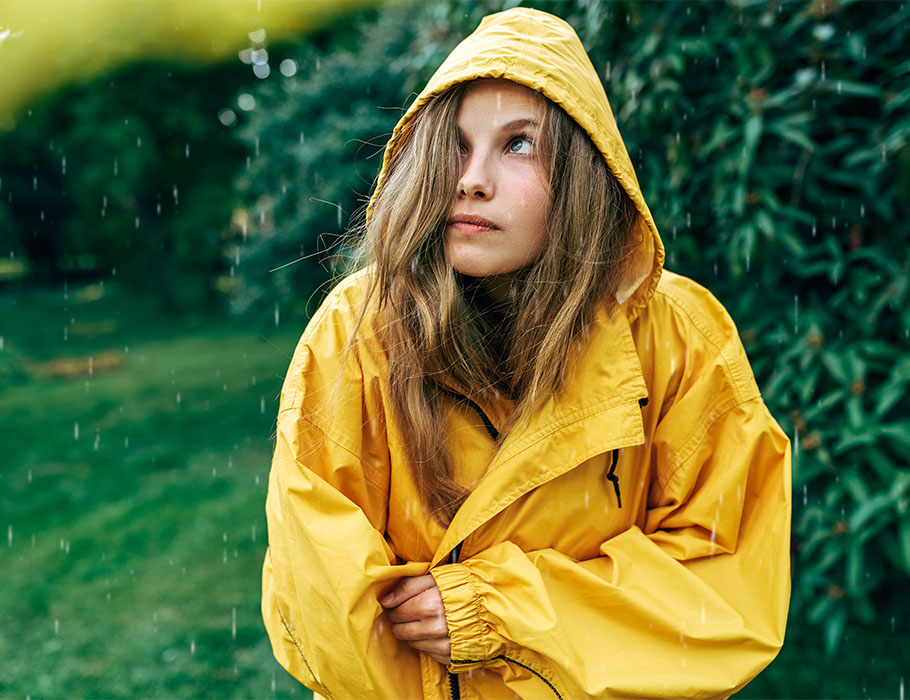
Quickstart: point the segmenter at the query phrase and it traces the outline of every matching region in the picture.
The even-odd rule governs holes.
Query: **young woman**
[[[491,15],[449,56],[394,130],[368,213],[365,238],[368,264],[333,289],[304,332],[283,387],[267,506],[270,546],[263,573],[263,614],[275,655],[289,672],[316,692],[331,698],[454,698],[711,697],[734,693],[771,661],[782,643],[789,597],[790,445],[762,402],[733,322],[709,291],[662,268],[663,248],[597,75],[571,27],[551,15],[524,8]]]

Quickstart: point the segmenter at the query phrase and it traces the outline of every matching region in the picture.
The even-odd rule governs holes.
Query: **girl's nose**
[[[458,196],[464,198],[485,200],[492,197],[494,193],[494,186],[493,179],[490,174],[488,165],[479,154],[473,154],[466,158],[458,185]]]

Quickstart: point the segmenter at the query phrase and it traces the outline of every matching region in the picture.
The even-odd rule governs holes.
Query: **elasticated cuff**
[[[489,629],[483,618],[482,601],[468,569],[460,564],[449,564],[435,567],[429,572],[434,578],[442,598],[451,644],[451,657],[453,662],[477,662],[486,660],[494,656],[490,647]]]

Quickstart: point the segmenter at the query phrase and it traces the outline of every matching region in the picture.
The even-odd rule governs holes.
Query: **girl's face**
[[[445,249],[447,261],[460,273],[474,277],[486,277],[514,272],[532,263],[539,255],[547,240],[546,226],[550,203],[550,189],[538,149],[544,100],[536,91],[506,80],[482,80],[469,88],[460,106],[457,121],[461,142],[461,174],[455,199],[449,215]]]

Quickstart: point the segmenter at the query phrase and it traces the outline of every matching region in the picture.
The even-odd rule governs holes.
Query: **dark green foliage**
[[[20,120],[15,130],[0,137],[0,226],[4,227],[2,255],[27,259],[35,279],[46,281],[111,275],[136,288],[154,290],[164,308],[197,306],[214,302],[213,278],[228,268],[222,257],[222,229],[227,229],[233,192],[230,174],[241,164],[245,150],[218,121],[218,112],[246,75],[236,67],[203,73],[176,66],[149,64],[135,65],[91,83],[69,88],[32,107]],[[208,89],[197,89],[204,80]]]
[[[275,74],[255,90],[256,106],[241,133],[256,154],[238,180],[239,191],[245,193],[249,206],[243,232],[237,239],[240,264],[235,271],[232,301],[235,311],[269,310],[274,303],[306,302],[311,293],[332,274],[326,253],[340,251],[345,231],[359,221],[381,163],[382,150],[404,108],[462,36],[471,30],[486,12],[483,5],[421,3],[417,5],[395,6],[352,19],[348,24],[297,49],[285,49],[286,55],[297,62],[298,72],[290,78]],[[492,2],[485,4],[490,12],[498,6]]]

